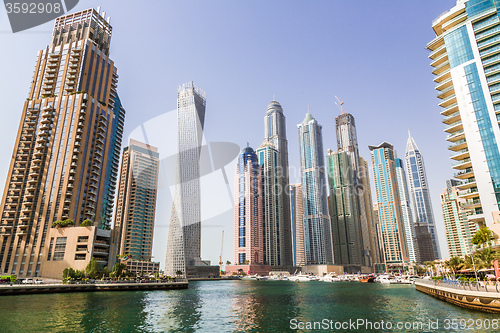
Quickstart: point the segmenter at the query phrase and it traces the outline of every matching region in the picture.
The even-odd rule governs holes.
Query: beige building
[[[0,273],[15,274],[22,277],[39,276],[52,233],[51,224],[57,220],[72,219],[77,227],[84,219],[90,219],[94,226],[103,229],[110,228],[125,112],[122,107],[116,91],[118,78],[117,70],[109,56],[110,41],[112,29],[107,20],[93,8],[61,17],[56,19],[50,45],[39,51],[29,93],[24,105],[0,207]]]
[[[92,258],[95,258],[99,265],[105,266],[108,265],[108,259],[115,254],[110,253],[111,231],[100,229],[94,226],[89,227],[62,227],[50,228],[48,235],[48,246],[44,247],[42,255],[42,263],[39,275],[45,278],[61,279],[63,270],[70,267],[76,270],[84,270]]]
[[[293,264],[295,266],[301,266],[305,265],[304,235],[303,214],[303,201],[302,184],[300,183],[290,185],[290,200],[292,228],[292,242]]]
[[[134,260],[151,261],[153,235],[159,167],[159,156],[157,148],[131,139],[128,147],[124,148],[122,159],[116,211],[113,228],[116,236],[117,251],[118,255],[130,255]]]

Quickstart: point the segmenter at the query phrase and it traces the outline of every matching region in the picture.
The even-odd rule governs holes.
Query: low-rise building
[[[126,265],[126,270],[130,272],[134,273],[138,275],[148,275],[156,273],[159,273],[159,262],[143,261],[136,260],[132,260],[128,259],[130,260],[121,260],[121,263]]]
[[[94,226],[87,227],[59,227],[51,228],[48,232],[48,245],[44,249],[40,275],[41,277],[57,279],[61,279],[65,268],[72,268],[75,270],[84,270],[92,258],[95,258],[99,265],[104,266],[108,266],[108,261],[110,257],[111,230],[100,229]]]

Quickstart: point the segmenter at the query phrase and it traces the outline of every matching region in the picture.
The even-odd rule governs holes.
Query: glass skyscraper
[[[175,192],[172,206],[166,256],[165,275],[174,276],[179,272],[186,275],[186,267],[195,265],[195,261],[201,259],[201,221],[200,176],[200,158],[205,116],[206,100],[206,93],[197,87],[191,82],[178,87],[177,96],[177,122],[178,148]]]
[[[432,204],[429,191],[424,162],[423,157],[414,140],[409,133],[409,137],[407,143],[405,156],[406,166],[409,185],[409,190],[413,207],[413,211],[416,222],[421,226],[427,226],[432,239],[434,254],[434,259],[441,259],[438,236],[435,226],[434,216],[432,208]],[[422,248],[424,244],[418,244],[418,247]]]
[[[131,255],[133,260],[150,261],[152,256],[152,247],[156,205],[159,165],[159,154],[157,148],[132,139],[130,139],[129,146],[124,148],[122,156],[115,221],[113,225],[117,247],[116,251],[118,255]]]
[[[354,270],[359,271],[362,264],[362,243],[360,226],[360,216],[351,159],[351,155],[344,151],[336,152],[329,150],[326,158],[329,189],[329,209],[331,220],[333,245],[334,261],[336,265],[344,265],[344,271],[351,272],[347,266],[358,266]]]
[[[307,113],[303,122],[298,125],[301,171],[303,199],[305,264],[333,264],[332,236],[331,232],[327,201],[327,188],[325,176],[325,168],[323,148],[322,127],[313,117],[310,113]]]
[[[235,192],[234,220],[235,224],[234,245],[234,265],[259,265],[264,263],[263,203],[262,190],[261,173],[259,163],[255,151],[250,147],[246,147],[239,155],[236,167],[234,192]]]
[[[458,0],[455,6],[432,22],[432,27],[437,36],[426,45],[430,52],[431,64],[442,114],[446,125],[445,130],[448,134],[447,139],[450,143],[449,148],[452,152],[453,168],[457,170],[455,177],[462,180],[462,184],[458,185],[460,199],[464,199],[463,208],[471,211],[467,218],[481,226],[485,225],[489,227],[498,235],[500,234],[500,151],[499,147],[500,137],[499,119],[500,105],[500,55],[498,51],[500,47],[500,19],[499,15],[500,3],[496,0]]]
[[[410,205],[410,199],[408,193],[407,183],[402,160],[399,158],[395,158],[395,164],[396,174],[398,182],[398,191],[401,205],[401,209],[405,234],[408,250],[409,257],[410,261],[415,263],[420,262],[418,254],[418,249],[416,241],[415,233],[414,224],[412,217]]]
[[[48,246],[52,251],[52,244],[66,244],[65,236],[49,240],[52,222],[59,220],[72,220],[75,226],[87,219],[104,234],[111,225],[111,220],[125,113],[117,94],[118,71],[109,55],[112,26],[97,10],[89,9],[56,18],[50,45],[39,51],[29,92],[22,113],[0,209],[0,272],[22,276],[38,276],[42,260],[61,261],[64,256],[43,258]]]
[[[379,234],[381,238],[381,246],[383,249],[384,261],[388,271],[396,271],[400,269],[408,263],[409,259],[408,251],[404,229],[404,223],[400,200],[398,178],[396,173],[395,152],[392,144],[385,142],[377,146],[368,146],[371,152],[373,169],[373,173],[376,191],[378,217],[380,229]]]

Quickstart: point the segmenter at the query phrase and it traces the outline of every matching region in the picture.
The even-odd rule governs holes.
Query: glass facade
[[[474,57],[471,46],[466,26],[463,26],[449,33],[444,36],[444,40],[447,50],[450,67],[453,68],[473,59]]]

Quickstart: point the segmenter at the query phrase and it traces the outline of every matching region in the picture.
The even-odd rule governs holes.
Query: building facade
[[[166,275],[173,276],[180,272],[185,275],[187,266],[193,266],[196,260],[200,260],[201,252],[201,229],[200,174],[200,157],[205,117],[206,99],[206,93],[197,87],[191,82],[178,87],[177,96],[177,123],[178,147],[176,181],[174,197],[172,206],[167,247],[165,270]]]
[[[130,255],[134,260],[143,261],[151,260],[156,203],[159,167],[159,155],[158,148],[130,139],[129,146],[124,148],[122,156],[117,203],[113,232],[118,238],[116,242],[118,255]]]
[[[427,44],[430,53],[431,64],[442,114],[446,125],[445,130],[448,134],[447,139],[450,143],[449,148],[452,152],[453,168],[457,170],[455,177],[464,181],[458,186],[460,199],[466,200],[464,206],[471,211],[467,218],[481,226],[487,226],[498,235],[500,234],[499,216],[500,194],[500,131],[497,114],[500,110],[499,80],[500,76],[498,72],[500,57],[497,51],[499,44],[498,34],[500,23],[498,12],[500,5],[496,0],[458,0],[455,6],[435,19],[431,25],[437,37]]]
[[[413,207],[414,219],[422,226],[427,225],[430,235],[431,235],[435,259],[441,259],[439,242],[437,232],[435,227],[435,223],[431,199],[429,191],[425,168],[423,157],[414,140],[409,133],[409,137],[407,143],[405,157],[406,167],[409,185],[409,190]],[[419,249],[424,246],[419,244],[418,244]]]
[[[264,254],[263,206],[261,170],[256,153],[251,147],[246,147],[240,154],[238,158],[238,162],[236,166],[234,192],[235,197],[234,216],[234,265],[258,265],[263,264],[265,259]]]
[[[273,221],[278,225],[274,228],[279,231],[278,239],[279,243],[278,255],[271,255],[271,258],[277,258],[270,261],[270,265],[290,266],[293,262],[292,257],[292,232],[290,212],[290,199],[287,190],[289,185],[288,154],[288,144],[286,134],[286,121],[281,104],[274,100],[268,105],[264,120],[265,126],[265,136],[264,141],[272,144],[279,154],[277,166],[277,187],[274,195],[276,198],[275,210],[280,219]],[[267,179],[263,178],[263,184]],[[265,238],[266,247],[268,243]]]
[[[24,105],[0,208],[0,272],[23,276],[39,276],[40,270],[52,223],[57,220],[71,219],[76,227],[87,218],[95,226],[103,230],[111,226],[111,220],[125,113],[117,94],[118,71],[109,56],[109,52],[112,29],[108,21],[94,8],[56,18],[50,45],[39,52],[28,97]]]
[[[477,224],[471,221],[467,218],[470,213],[467,209],[463,209],[462,206],[466,200],[460,198],[460,191],[457,187],[461,182],[451,179],[447,181],[447,186],[441,194],[441,204],[448,250],[450,257],[463,256],[472,253],[473,245],[471,242],[473,236],[478,230]]]
[[[362,245],[361,230],[359,209],[351,159],[351,155],[344,151],[338,152],[334,152],[329,149],[326,158],[327,171],[329,188],[329,210],[331,221],[334,261],[335,265],[342,265],[347,266],[351,265],[360,267],[362,264]]]
[[[264,262],[266,265],[277,266],[284,265],[285,250],[283,233],[286,232],[283,230],[285,222],[284,207],[282,204],[282,198],[284,190],[281,190],[280,171],[279,164],[281,159],[278,151],[272,143],[265,140],[259,147],[256,152],[260,166],[262,183],[263,223],[263,230]]]
[[[304,236],[303,209],[303,201],[302,184],[299,183],[290,185],[290,204],[291,210],[292,232],[292,244],[293,262],[293,266],[305,266]]]
[[[395,158],[395,164],[396,174],[398,182],[398,190],[401,207],[403,222],[408,250],[409,257],[410,261],[415,263],[420,262],[419,257],[418,246],[415,234],[414,223],[411,212],[410,205],[410,199],[408,194],[408,190],[405,173],[403,165],[403,161],[399,158]]]
[[[305,261],[306,265],[317,264],[333,264],[333,257],[332,238],[329,213],[328,214],[327,191],[323,146],[322,131],[322,127],[313,117],[310,113],[307,113],[303,122],[298,125],[303,201],[303,212]]]
[[[373,213],[373,206],[369,174],[369,170],[368,163],[364,158],[360,157],[360,167],[359,174],[361,177],[361,181],[363,188],[362,192],[364,197],[365,205],[365,213],[367,217],[368,225],[368,231],[370,239],[370,252],[372,260],[372,266],[381,261],[380,250],[380,246],[378,232],[378,218],[375,217]]]
[[[385,142],[377,146],[369,146],[372,158],[373,173],[376,192],[378,216],[380,229],[380,239],[383,250],[384,259],[388,272],[391,268],[396,269],[408,263],[409,258],[404,229],[404,224],[399,193],[395,162],[395,152],[392,144]]]
[[[337,150],[344,152],[349,155],[351,163],[353,183],[356,195],[352,199],[357,201],[351,205],[357,205],[357,213],[358,217],[356,223],[361,235],[360,242],[355,245],[361,249],[362,260],[361,263],[364,266],[372,266],[374,262],[372,255],[372,250],[370,234],[370,226],[372,222],[369,218],[372,214],[367,214],[367,210],[371,210],[371,206],[365,202],[364,188],[370,181],[363,182],[363,172],[360,160],[357,137],[355,121],[354,117],[350,113],[341,112],[343,113],[335,118],[337,142]]]

